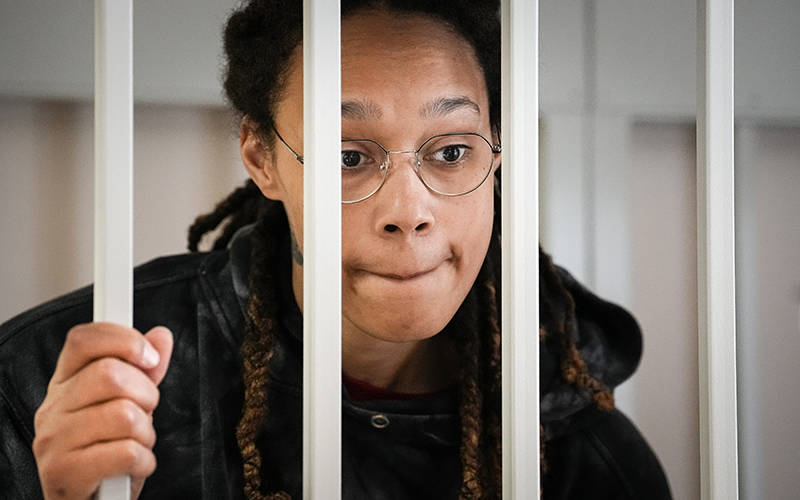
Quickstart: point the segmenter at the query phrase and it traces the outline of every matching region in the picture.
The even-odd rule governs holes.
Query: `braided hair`
[[[278,236],[290,231],[282,204],[264,197],[251,179],[218,204],[211,213],[198,217],[189,231],[189,249],[197,252],[203,237],[215,233],[214,249],[224,248],[239,228],[254,223],[251,241],[250,297],[247,312],[245,337],[241,349],[245,386],[245,403],[236,434],[244,465],[245,495],[248,500],[288,499],[289,495],[261,484],[261,457],[255,442],[266,415],[268,366],[274,351],[276,325]],[[452,337],[459,359],[462,482],[461,499],[501,498],[502,479],[501,404],[501,326],[498,312],[500,300],[500,191],[495,188],[495,218],[491,241],[482,267],[470,292],[442,334]],[[252,0],[230,17],[223,36],[227,63],[224,86],[229,101],[235,111],[255,124],[265,148],[274,146],[274,110],[281,97],[291,57],[302,38],[302,4],[294,0]],[[500,131],[500,39],[499,1],[401,0],[341,0],[342,18],[360,11],[382,9],[402,13],[415,13],[433,17],[449,26],[473,46],[484,76],[489,97],[491,126]],[[574,302],[549,257],[540,250],[541,287],[554,291],[565,311],[548,299],[542,300],[541,317],[542,332],[557,342],[561,377],[568,383],[593,392],[598,408],[613,409],[613,395],[589,374],[575,344]]]

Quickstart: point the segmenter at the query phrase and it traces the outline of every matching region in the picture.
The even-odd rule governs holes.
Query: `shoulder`
[[[551,500],[591,498],[600,499],[646,499],[659,500],[671,498],[668,482],[657,457],[634,424],[618,409],[607,412],[599,410],[592,406],[582,411],[574,421],[573,430],[545,443],[545,454],[548,470],[543,479],[544,499]]]

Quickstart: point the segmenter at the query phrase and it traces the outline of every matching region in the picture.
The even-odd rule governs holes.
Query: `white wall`
[[[0,256],[0,321],[50,298],[92,282],[93,221],[93,109],[86,103],[0,99]],[[246,174],[239,158],[229,113],[219,108],[137,106],[134,118],[134,219],[134,261],[140,263],[160,255],[186,251],[186,230],[196,216],[212,209],[214,204],[245,179]]]

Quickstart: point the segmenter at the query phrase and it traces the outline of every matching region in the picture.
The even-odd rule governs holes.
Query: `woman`
[[[303,164],[301,6],[296,1],[254,0],[232,16],[225,31],[227,96],[241,117],[240,150],[251,180],[190,229],[190,245],[194,250],[204,234],[227,221],[216,251],[159,259],[136,270],[135,330],[109,324],[91,324],[90,291],[81,291],[8,322],[0,332],[4,423],[0,486],[12,498],[63,498],[88,499],[103,477],[130,474],[133,498],[301,498],[302,337]],[[342,234],[343,498],[499,498],[501,491],[499,272],[498,195],[493,178],[500,166],[498,6],[496,2],[344,1],[342,8]],[[656,458],[633,426],[614,408],[610,389],[634,370],[641,349],[639,331],[628,313],[591,295],[542,254],[542,412],[545,472],[544,498],[669,498],[669,489]]]

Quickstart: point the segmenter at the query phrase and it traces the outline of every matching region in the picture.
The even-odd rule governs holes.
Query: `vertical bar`
[[[735,317],[733,119],[733,0],[698,0],[698,120],[697,125],[698,209],[698,288],[700,411],[701,497],[705,500],[734,500],[738,498]]]
[[[502,313],[503,336],[502,361],[503,383],[503,497],[520,500],[540,498],[539,419],[539,334],[538,197],[538,0],[502,0],[502,121],[503,144],[502,205]]]
[[[95,0],[95,250],[94,320],[113,322],[131,326],[133,296],[132,258],[133,103],[132,24],[132,0]],[[120,476],[102,481],[98,494],[100,500],[130,499],[130,477]]]
[[[309,499],[340,499],[341,493],[341,174],[338,166],[341,144],[340,11],[338,0],[304,0],[304,145],[305,153],[304,200],[304,378],[303,497]]]

